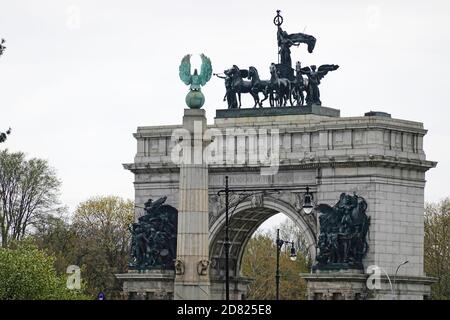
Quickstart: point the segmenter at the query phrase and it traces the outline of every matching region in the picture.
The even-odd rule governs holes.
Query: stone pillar
[[[203,158],[203,151],[204,147],[203,134],[206,129],[205,109],[185,109],[183,120],[183,128],[189,131],[191,137],[183,142],[183,162],[180,166],[179,195],[180,194],[178,220],[177,249],[177,271],[174,288],[174,299],[179,300],[191,299],[196,300],[205,300],[210,298],[209,259],[209,225],[208,202],[208,167]]]

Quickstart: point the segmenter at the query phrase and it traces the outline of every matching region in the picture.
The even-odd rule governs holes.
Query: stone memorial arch
[[[341,193],[356,193],[366,199],[368,206],[367,213],[371,218],[368,253],[363,262],[364,266],[376,265],[391,277],[382,276],[381,287],[368,294],[368,298],[392,298],[392,281],[398,265],[407,259],[409,264],[397,271],[395,292],[400,299],[421,298],[427,295],[432,280],[426,277],[423,270],[423,223],[425,172],[437,164],[426,159],[423,149],[423,138],[426,132],[421,123],[391,118],[387,113],[370,113],[357,117],[340,117],[339,110],[316,106],[299,108],[291,107],[264,109],[218,110],[213,124],[207,126],[203,110],[186,109],[183,125],[140,127],[134,135],[137,142],[137,151],[134,162],[123,166],[135,175],[135,205],[142,206],[149,198],[156,199],[167,195],[166,203],[178,208],[183,206],[180,202],[180,166],[173,162],[172,150],[181,141],[173,132],[183,127],[190,130],[194,120],[203,123],[202,130],[215,129],[219,132],[234,129],[259,128],[276,133],[279,145],[276,173],[263,175],[261,162],[249,164],[250,147],[248,138],[244,138],[245,161],[240,163],[215,163],[207,165],[203,178],[203,199],[197,198],[192,201],[207,204],[207,220],[201,222],[198,217],[179,219],[178,237],[180,234],[180,222],[189,225],[207,224],[207,236],[200,245],[204,246],[209,259],[208,276],[209,290],[206,299],[224,299],[224,199],[216,193],[224,187],[224,176],[229,176],[229,186],[262,191],[235,205],[237,200],[230,196],[230,237],[231,241],[230,260],[231,299],[244,298],[249,279],[241,278],[240,264],[247,241],[262,222],[279,211],[286,214],[303,230],[305,238],[310,244],[311,256],[315,258],[317,233],[317,215],[305,215],[301,208],[305,188],[309,185],[316,203],[336,204]],[[338,277],[323,273],[306,275],[310,290],[310,298],[333,296],[333,290],[343,287]],[[175,273],[167,272],[165,276],[164,297],[173,297]],[[350,276],[361,286],[366,283],[368,275],[362,273]],[[227,145],[223,142],[219,147],[236,155],[238,143]],[[182,239],[187,243],[177,245],[189,245],[196,236],[194,232]],[[202,138],[203,147],[215,140],[205,134]],[[146,290],[132,285],[131,280],[127,292]],[[195,185],[202,178],[195,174],[189,177]],[[338,294],[351,299],[352,291]],[[160,288],[159,284],[150,288],[151,293]],[[320,286],[326,279],[327,287]],[[279,192],[269,192],[275,188]],[[134,275],[138,278],[145,275]]]

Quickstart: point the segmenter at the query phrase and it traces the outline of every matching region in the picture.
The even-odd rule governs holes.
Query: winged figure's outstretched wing
[[[334,213],[334,209],[330,206],[327,204],[319,204],[318,206],[317,204],[316,211],[317,211],[323,214],[332,214]]]
[[[309,74],[311,73],[311,69],[308,65],[307,67],[304,67],[300,69],[301,73],[304,74]]]
[[[333,225],[335,217],[335,212],[334,208],[326,204],[319,204],[316,208],[317,211],[321,213],[319,216],[319,221],[321,230],[325,230],[329,229]]]
[[[161,198],[157,200],[152,203],[152,209],[155,208],[157,208],[164,204],[165,200],[166,202],[167,196],[164,196],[162,197]]]
[[[200,83],[203,87],[210,79],[212,74],[212,67],[211,62],[209,58],[203,54],[201,54],[202,63],[201,67],[200,78]]]
[[[330,64],[320,65],[317,71],[320,78],[321,80],[328,72],[336,70],[340,67],[338,65]]]
[[[179,67],[179,74],[180,78],[186,85],[190,85],[192,77],[191,76],[191,68],[190,59],[191,55],[189,54],[184,56]]]

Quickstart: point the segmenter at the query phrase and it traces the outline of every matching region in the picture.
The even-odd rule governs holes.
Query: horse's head
[[[238,67],[235,65],[233,65],[228,71],[230,76],[232,77],[236,77],[240,75],[240,71]]]
[[[227,77],[231,77],[232,69],[230,68],[231,69],[224,70],[224,73]]]
[[[351,204],[352,203],[353,204],[352,217],[353,221],[358,224],[361,224],[367,218],[366,214],[367,206],[368,208],[367,203],[364,198],[360,197],[355,194],[354,196],[348,196],[352,198]]]
[[[254,77],[258,75],[257,69],[255,67],[251,66],[250,65],[248,75],[248,79],[252,79],[250,78]]]
[[[272,77],[278,77],[278,74],[276,65],[273,62],[270,66],[270,73]]]

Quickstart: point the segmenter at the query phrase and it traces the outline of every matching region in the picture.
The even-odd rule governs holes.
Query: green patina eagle
[[[180,78],[186,85],[190,85],[190,89],[195,91],[199,91],[201,87],[205,85],[210,79],[212,74],[212,69],[211,62],[209,58],[203,54],[200,55],[202,61],[200,74],[199,75],[197,69],[194,69],[194,73],[191,75],[191,65],[190,60],[191,54],[189,54],[184,56],[179,67],[179,74]]]

